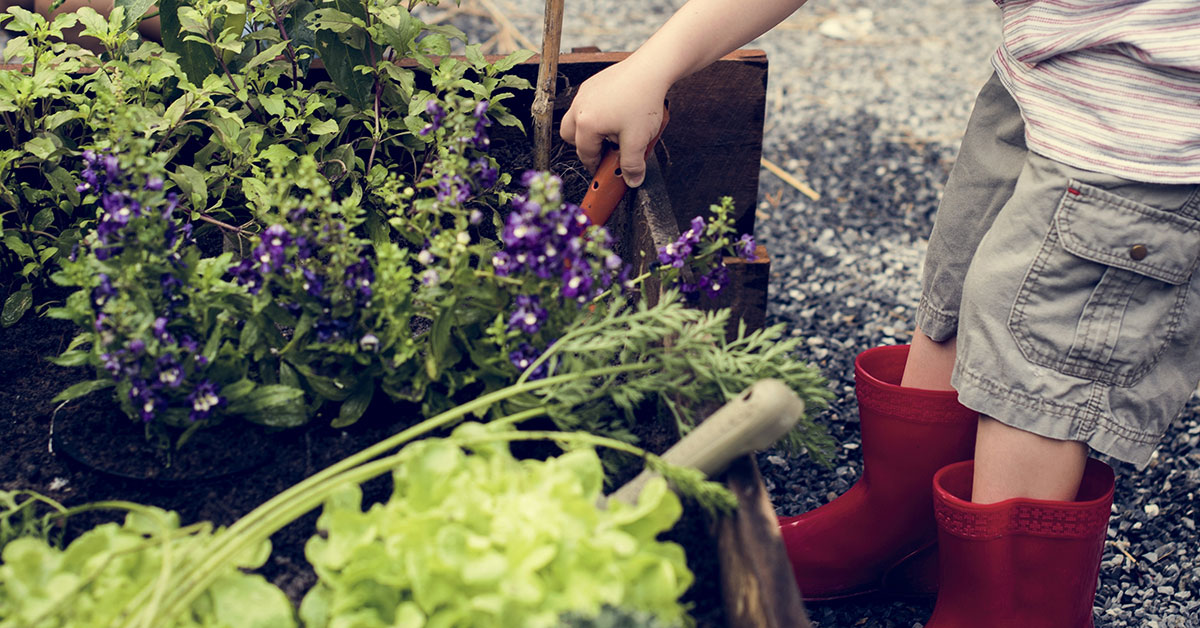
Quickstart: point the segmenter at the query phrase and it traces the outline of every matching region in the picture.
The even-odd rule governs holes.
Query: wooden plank
[[[737,516],[723,518],[717,522],[718,556],[721,569],[725,608],[731,627],[784,628],[811,628],[788,561],[776,517],[753,456],[745,456],[736,460],[725,474],[726,485],[737,495],[739,507]]]

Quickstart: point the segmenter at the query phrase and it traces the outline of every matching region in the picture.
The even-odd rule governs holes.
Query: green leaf
[[[517,65],[531,58],[535,54],[533,50],[521,49],[510,54],[493,65],[493,71],[498,74],[507,72]]]
[[[44,230],[52,224],[54,219],[54,215],[53,208],[44,208],[34,216],[31,222],[32,227],[37,230]]]
[[[114,7],[122,7],[125,9],[121,26],[121,30],[127,30],[135,26],[154,4],[156,0],[115,0]]]
[[[80,366],[86,364],[91,352],[80,350],[74,350],[72,351],[67,351],[57,356],[48,359],[49,362],[59,366],[69,367]]]
[[[315,47],[332,81],[359,109],[366,109],[375,82],[370,75],[363,74],[355,70],[356,66],[369,65],[363,50],[344,42],[338,33],[331,30],[320,30],[316,32]],[[365,6],[357,0],[335,0],[334,4],[338,10],[366,23]],[[321,16],[328,15],[328,11],[317,10],[310,17],[310,23],[315,29],[326,23]]]
[[[286,103],[283,94],[265,94],[259,97],[259,101],[265,111],[274,116],[281,117],[286,113]]]
[[[11,231],[4,234],[3,243],[21,258],[35,258],[34,252],[30,245],[23,241],[18,233]]]
[[[202,211],[207,208],[208,191],[204,175],[196,169],[184,164],[179,164],[175,173],[171,175],[171,179],[190,197],[193,210]]]
[[[370,404],[375,391],[373,378],[364,376],[353,394],[343,402],[340,408],[338,417],[331,422],[331,427],[339,429],[353,424],[362,416]]]
[[[481,70],[487,66],[487,62],[480,49],[480,44],[473,44],[466,47],[465,51],[465,55],[468,61],[474,69]]]
[[[52,403],[57,403],[69,401],[80,398],[91,393],[108,388],[113,387],[116,383],[112,380],[87,380],[89,381],[79,382],[69,387],[57,395],[52,399]]]
[[[256,388],[254,393],[228,405],[228,410],[231,414],[242,415],[248,420],[259,424],[276,427],[290,427],[301,425],[308,420],[304,402],[304,394],[302,390],[283,385],[264,385]]]
[[[281,41],[267,48],[250,59],[245,68],[249,69],[272,60],[281,54],[287,47],[288,41]]]
[[[180,4],[186,5],[186,0],[158,0],[163,48],[178,55],[180,65],[191,82],[198,85],[216,69],[217,61],[211,49],[207,44],[185,41],[181,36],[183,31],[178,15]]]
[[[227,384],[221,388],[221,396],[225,397],[228,402],[232,402],[237,401],[254,391],[256,384],[252,380],[243,378],[231,384]]]
[[[259,158],[265,160],[274,167],[285,168],[297,159],[299,156],[284,144],[274,144],[259,153]]]
[[[2,312],[0,312],[0,326],[7,327],[11,326],[21,319],[32,304],[33,299],[32,294],[32,288],[30,284],[25,284],[21,289],[9,295],[6,299],[3,306]]]
[[[319,135],[332,134],[338,132],[339,126],[336,120],[331,119],[310,124],[309,129],[313,135]]]
[[[68,201],[77,205],[80,201],[80,196],[76,186],[78,185],[79,181],[72,173],[62,166],[59,166],[46,173],[46,178],[54,192],[60,195],[66,196]]]
[[[84,33],[92,35],[104,35],[110,32],[109,26],[107,18],[89,6],[84,6],[75,12],[79,22],[84,26]],[[122,6],[118,2],[116,6]]]
[[[428,375],[434,380],[438,379],[442,369],[447,366],[446,358],[451,348],[452,341],[451,337],[453,317],[448,314],[453,307],[455,301],[454,297],[450,297],[444,307],[442,316],[436,316],[428,333],[429,352],[426,357],[426,367]]]
[[[248,201],[260,212],[265,212],[271,206],[272,200],[265,182],[255,177],[246,177],[242,179],[242,189]]]
[[[47,160],[55,151],[57,147],[49,137],[43,135],[27,141],[24,146],[25,150],[32,154],[40,160]]]
[[[319,397],[331,401],[342,401],[348,398],[353,392],[352,388],[342,383],[337,379],[319,375],[307,367],[297,366],[297,370],[302,374],[305,382]]]

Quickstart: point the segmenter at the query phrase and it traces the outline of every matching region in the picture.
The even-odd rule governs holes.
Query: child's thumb
[[[627,185],[631,188],[635,188],[639,186],[643,183],[646,169],[646,164],[643,155],[643,150],[636,150],[620,149],[620,173]]]

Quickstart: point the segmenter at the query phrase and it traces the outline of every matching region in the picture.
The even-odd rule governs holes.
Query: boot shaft
[[[1079,493],[1073,502],[1025,499],[1013,499],[986,505],[970,503],[973,468],[973,461],[951,465],[936,473],[934,480],[934,498],[940,556],[941,586],[935,611],[926,628],[997,628],[1015,626],[1026,628],[1091,628],[1094,597],[1113,496],[1114,478],[1112,468],[1093,458],[1087,464]]]

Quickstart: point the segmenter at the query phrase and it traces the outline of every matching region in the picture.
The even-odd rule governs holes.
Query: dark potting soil
[[[376,402],[359,422],[343,430],[328,427],[328,418],[317,417],[306,427],[273,432],[235,420],[195,435],[172,458],[146,441],[144,427],[124,417],[108,389],[57,408],[50,400],[66,387],[90,376],[85,368],[63,368],[45,361],[65,348],[76,331],[72,323],[29,315],[15,326],[0,330],[0,425],[4,445],[0,449],[0,490],[31,489],[70,506],[104,500],[125,500],[177,511],[183,524],[207,520],[224,527],[283,490],[335,462],[393,434],[417,420],[416,407]],[[715,543],[706,514],[687,503],[682,521],[664,537],[683,545],[697,582],[685,597],[701,627],[724,626]],[[318,512],[311,512],[272,536],[273,553],[261,572],[297,603],[315,582],[315,575],[304,558],[303,545],[313,533]],[[643,446],[661,453],[677,438],[672,427],[652,420],[642,427]],[[102,522],[120,519],[120,512],[82,514],[68,522],[68,538]],[[364,500],[368,503],[387,499],[391,481],[385,477],[364,484]]]

